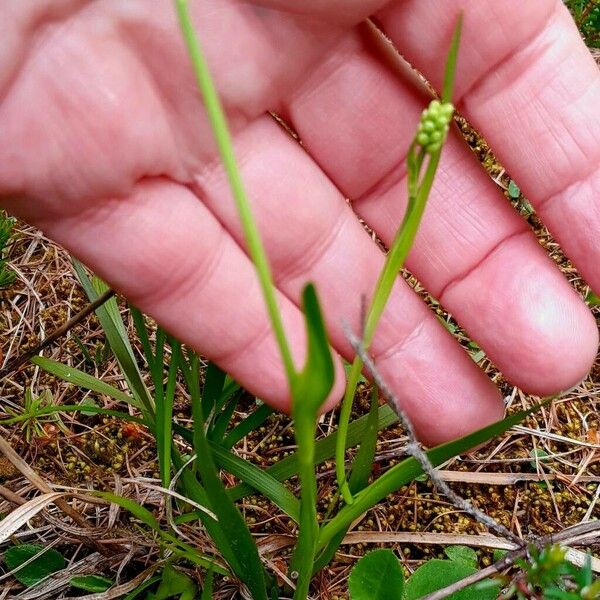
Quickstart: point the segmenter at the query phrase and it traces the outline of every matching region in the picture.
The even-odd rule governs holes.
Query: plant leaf
[[[335,374],[335,370],[330,347],[320,306],[314,285],[309,283],[305,286],[302,296],[302,302],[308,342],[307,359],[302,371],[296,374],[292,387],[292,393],[294,404],[294,418],[302,418],[297,411],[316,417],[317,413],[333,386]]]
[[[106,591],[114,584],[112,580],[98,575],[84,575],[82,576],[76,576],[71,578],[69,582],[72,587],[93,593],[101,593]]]
[[[417,600],[433,592],[441,589],[477,572],[476,568],[462,561],[432,559],[417,569],[406,582],[406,600]],[[497,586],[485,589],[474,589],[475,586],[470,586],[449,596],[450,600],[495,600],[500,590],[499,583]]]
[[[322,550],[339,531],[347,527],[359,516],[375,505],[389,494],[418,477],[423,471],[417,460],[411,457],[394,466],[354,497],[353,504],[344,506],[335,517],[321,528],[318,550]],[[476,446],[500,434],[522,421],[528,416],[550,402],[550,398],[544,402],[535,406],[530,409],[516,413],[466,436],[436,447],[427,453],[430,462],[435,466]]]
[[[284,481],[298,474],[298,453],[296,452],[268,468],[266,472],[279,481]],[[315,464],[320,464],[334,456],[338,433],[335,432],[315,442],[315,454],[314,458]],[[359,444],[364,434],[368,419],[368,414],[357,419],[350,424],[346,441],[346,448],[354,447]],[[392,425],[398,421],[398,416],[387,404],[379,407],[377,429],[380,431]],[[230,498],[237,500],[254,493],[255,489],[245,484],[239,484],[229,490]]]
[[[29,587],[33,586],[48,576],[65,568],[66,563],[64,557],[58,552],[51,548],[47,549],[43,546],[38,544],[22,544],[17,546],[13,546],[6,550],[4,554],[4,561],[8,570],[13,571],[28,561],[33,558],[31,562],[17,571],[13,574],[16,579],[25,586]]]
[[[449,559],[456,562],[462,562],[474,568],[476,568],[478,564],[478,560],[477,553],[471,548],[466,546],[459,545],[455,546],[449,546],[444,549],[444,552]]]
[[[348,586],[351,600],[402,600],[403,596],[404,582],[403,570],[395,554],[390,549],[380,549],[365,554],[356,564],[352,570],[348,582]]]
[[[179,596],[181,600],[185,600],[185,598],[194,598],[197,591],[197,587],[193,580],[184,573],[178,571],[168,562],[162,572],[161,582],[155,596],[155,600],[166,600],[171,597],[175,596]]]
[[[126,329],[119,314],[116,298],[112,298],[96,310],[96,314],[101,324],[109,344],[119,364],[120,368],[137,405],[141,407],[149,421],[154,421],[154,404],[149,392],[144,383],[138,367],[128,338]],[[99,296],[98,290],[105,291],[109,287],[96,277],[93,282],[89,278],[82,264],[73,259],[73,267],[90,301],[96,300]]]
[[[31,360],[32,363],[40,367],[45,371],[79,387],[108,396],[116,400],[139,407],[134,398],[111,385],[106,383],[101,380],[82,371],[59,362],[42,356],[34,356]]]

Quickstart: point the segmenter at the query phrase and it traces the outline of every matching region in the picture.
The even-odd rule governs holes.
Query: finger
[[[431,292],[439,297],[512,381],[531,392],[548,393],[571,387],[588,372],[597,348],[597,329],[585,306],[543,254],[525,224],[502,199],[493,184],[460,141],[452,138],[444,152],[426,215],[407,265]],[[353,206],[389,245],[406,205],[405,154],[425,101],[413,85],[413,79],[391,67],[390,58],[365,30],[346,40],[289,99],[286,113],[310,153],[347,196],[353,199]]]
[[[263,117],[236,138],[236,153],[241,165],[242,175],[270,257],[278,287],[297,304],[305,281],[314,281],[322,301],[330,337],[335,348],[349,360],[354,356],[342,328],[346,322],[359,334],[363,299],[370,299],[383,263],[383,254],[367,234],[342,196],[302,148],[269,117]],[[394,389],[413,420],[421,439],[429,443],[437,443],[462,435],[501,417],[503,409],[497,390],[403,280],[399,278],[384,314],[371,348],[383,375]],[[221,166],[198,174],[195,191],[239,242],[243,243],[242,234],[230,195],[226,177]]]
[[[492,2],[476,3],[466,11],[457,76],[457,97],[460,109],[482,132],[568,255],[594,288],[600,289],[600,127],[598,108],[600,104],[600,72],[586,48],[566,8],[557,0],[543,2],[510,0],[500,6]],[[457,1],[425,3],[410,0],[393,4],[378,16],[387,33],[398,43],[408,59],[426,74],[436,86],[441,85],[443,56],[458,12],[463,3]],[[422,31],[427,31],[427,44],[422,40]],[[433,23],[430,14],[437,14]]]
[[[79,216],[38,223],[49,236],[63,244],[142,310],[152,316],[172,334],[218,364],[251,392],[281,410],[288,410],[290,398],[278,348],[275,342],[253,266],[246,256],[210,213],[186,187],[163,179],[149,179],[138,184],[129,198],[104,201]],[[285,327],[298,369],[303,364],[306,345],[303,318],[299,310],[280,294],[278,298]],[[336,358],[337,380],[328,403],[337,402],[343,393],[344,379],[340,363]]]

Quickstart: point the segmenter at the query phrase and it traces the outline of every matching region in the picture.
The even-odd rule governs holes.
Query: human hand
[[[132,0],[35,0],[4,0],[0,9],[3,30],[0,57],[0,203],[62,244],[176,336],[219,364],[249,390],[281,409],[288,405],[287,386],[252,265],[244,252],[241,230],[198,95],[171,2]],[[298,362],[304,354],[303,321],[297,304],[305,281],[315,281],[325,310],[332,345],[341,356],[352,358],[341,324],[347,320],[358,330],[362,296],[371,294],[384,257],[356,218],[357,213],[389,244],[406,203],[405,154],[426,101],[406,73],[398,74],[389,53],[359,22],[372,15],[407,58],[438,87],[460,1],[307,0],[299,5],[291,0],[194,2],[196,26],[230,118],[243,177],[273,268],[286,327]],[[510,0],[499,5],[490,1],[467,4],[454,98],[460,111],[479,128],[590,285],[600,290],[600,118],[600,75],[559,0]],[[598,335],[594,319],[537,242],[525,223],[507,204],[456,134],[444,150],[438,177],[408,267],[476,339],[511,382],[543,395],[572,386],[587,373],[597,351]],[[424,441],[433,444],[465,433],[502,416],[502,402],[496,389],[402,279],[395,288],[371,348],[382,374],[392,385]],[[266,112],[275,110],[299,132],[304,150]],[[344,383],[339,375],[333,396],[339,397]]]

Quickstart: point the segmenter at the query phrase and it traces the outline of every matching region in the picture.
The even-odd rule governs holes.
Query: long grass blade
[[[423,473],[422,469],[417,460],[411,457],[394,466],[375,481],[356,495],[353,503],[342,508],[338,514],[328,523],[321,528],[319,538],[318,549],[323,550],[332,539],[341,531],[348,527],[358,517],[391,493],[410,482]],[[548,402],[538,405],[528,410],[516,413],[502,420],[461,438],[434,448],[427,453],[430,462],[435,466],[497,436],[523,421],[528,416],[539,409]]]
[[[134,406],[140,408],[135,399],[131,396],[93,376],[90,375],[81,370],[65,365],[57,361],[41,356],[36,356],[31,359],[32,363],[38,366],[45,371],[78,387],[108,396],[118,401],[126,403]]]
[[[142,409],[149,422],[154,422],[154,404],[151,396],[144,383],[138,367],[123,323],[118,312],[118,306],[115,299],[111,299],[97,309],[96,314],[101,324],[109,344],[119,364],[122,373],[127,382],[129,388],[137,403]],[[73,260],[74,269],[90,301],[94,301],[99,295],[97,290],[87,275],[83,266],[80,262]],[[99,281],[97,286],[102,286]]]
[[[257,429],[273,414],[274,410],[266,404],[261,404],[258,408],[240,422],[226,435],[221,444],[222,447],[226,449],[230,449],[234,446],[251,432]]]
[[[266,472],[278,481],[284,481],[298,474],[298,452],[290,455],[268,468]],[[315,452],[314,461],[316,465],[320,464],[334,457],[338,435],[337,431],[315,442]],[[363,438],[368,419],[368,414],[357,419],[350,424],[346,441],[346,448],[357,446]],[[379,407],[377,427],[379,432],[399,421],[398,417],[389,406],[385,405]],[[256,492],[253,488],[245,484],[239,484],[229,490],[232,499],[237,500]]]
[[[173,552],[195,564],[223,575],[229,575],[228,571],[212,559],[200,553],[193,547],[181,541],[174,535],[162,529],[158,521],[151,512],[133,500],[108,492],[95,491],[94,494],[125,509],[144,524],[157,533]]]
[[[220,477],[219,472],[214,460],[212,450],[206,435],[202,407],[196,391],[192,397],[193,435],[193,442],[195,451],[198,457],[195,462],[195,468],[202,482],[210,507],[217,516],[219,528],[223,535],[219,536],[219,540],[222,545],[230,545],[228,555],[236,557],[235,563],[229,565],[240,579],[245,582],[256,600],[267,600],[266,585],[266,575],[258,553],[257,547],[247,526],[242,516],[233,502],[229,497]],[[198,374],[197,357],[193,363],[194,371]]]
[[[169,487],[171,477],[171,451],[173,442],[172,435],[173,406],[181,345],[176,339],[170,337],[170,343],[172,351],[167,384],[165,392],[156,396],[156,436],[160,474],[162,486],[165,488]]]
[[[90,405],[82,405],[58,405],[46,406],[41,408],[35,412],[35,416],[39,418],[46,415],[50,415],[65,412],[78,412],[103,415],[113,417],[142,425],[147,426],[146,422],[141,419],[124,412],[112,410]],[[28,414],[24,414],[0,421],[0,425],[7,426],[28,420],[31,416]]]

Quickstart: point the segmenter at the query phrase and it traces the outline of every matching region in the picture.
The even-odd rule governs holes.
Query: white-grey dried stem
[[[513,542],[519,547],[525,546],[526,542],[512,532],[508,528],[477,508],[453,491],[439,475],[417,440],[413,425],[411,421],[402,409],[398,400],[387,384],[366,350],[362,341],[354,335],[349,326],[345,325],[345,334],[357,354],[370,373],[374,382],[377,386],[385,399],[399,417],[408,437],[407,452],[417,460],[424,472],[431,480],[438,492],[446,496],[450,502],[495,533]]]

